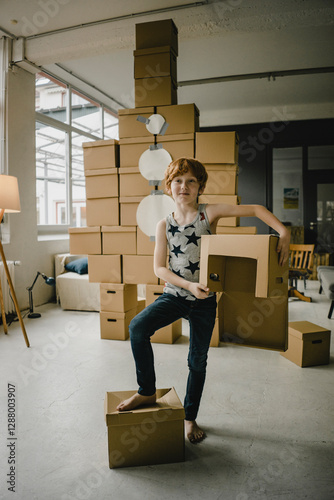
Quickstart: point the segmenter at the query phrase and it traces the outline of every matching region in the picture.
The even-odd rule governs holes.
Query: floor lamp
[[[4,175],[0,175],[0,224],[5,213],[21,212],[17,178],[12,176]],[[14,303],[16,311],[20,324],[27,347],[30,347],[29,340],[25,328],[12,281],[9,271],[1,240],[0,241],[0,253],[9,286]],[[8,329],[5,312],[2,289],[0,279],[0,300],[2,320],[5,334],[8,334]]]

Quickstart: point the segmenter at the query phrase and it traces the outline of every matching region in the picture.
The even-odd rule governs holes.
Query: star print
[[[176,271],[172,269],[172,272],[179,276],[179,277],[183,277],[181,274],[180,270],[178,271]]]
[[[181,249],[181,245],[177,246],[173,245],[173,249],[170,251],[174,253],[177,258],[179,254],[184,254],[184,253]]]
[[[195,271],[199,270],[199,261],[194,263],[189,260],[189,266],[186,266],[185,269],[189,269],[193,275],[195,272]]]
[[[186,234],[185,236],[188,240],[187,245],[191,244],[192,243],[197,246],[198,246],[197,240],[200,240],[201,238],[196,236],[195,232],[192,233],[192,234],[188,236]]]
[[[203,212],[200,212],[200,221],[205,220],[205,216]]]
[[[171,223],[170,225],[170,229],[169,227],[168,232],[171,232],[173,237],[174,237],[174,236],[176,232],[180,232],[178,228],[178,226],[173,226]]]
[[[185,226],[185,229],[194,228],[196,227],[192,224],[191,224],[187,226]]]

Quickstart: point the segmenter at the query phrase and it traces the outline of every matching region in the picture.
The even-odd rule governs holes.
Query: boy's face
[[[174,178],[171,183],[171,187],[170,191],[175,202],[186,203],[188,204],[196,202],[199,194],[202,194],[203,189],[199,190],[199,183],[197,179],[191,171],[185,173]]]

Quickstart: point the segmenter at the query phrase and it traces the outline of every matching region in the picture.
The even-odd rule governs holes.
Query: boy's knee
[[[207,354],[200,356],[194,356],[190,358],[188,358],[188,368],[196,372],[204,372],[206,371],[207,361]]]

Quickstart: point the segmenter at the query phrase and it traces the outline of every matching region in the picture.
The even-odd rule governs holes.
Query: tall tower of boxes
[[[137,226],[137,210],[142,200],[164,189],[163,182],[150,181],[143,176],[139,166],[141,157],[146,151],[165,150],[172,160],[182,157],[196,158],[206,166],[209,178],[205,192],[200,198],[200,203],[223,203],[238,204],[240,200],[237,194],[238,178],[238,138],[236,132],[199,132],[199,111],[194,103],[177,105],[177,76],[178,32],[173,20],[136,24],[136,48],[134,52],[135,109],[119,109],[119,140],[98,141],[84,144],[84,162],[86,182],[87,214],[87,227],[70,229],[70,253],[88,254],[89,281],[101,283],[101,337],[109,339],[128,339],[128,326],[130,321],[145,304],[137,302],[137,284],[146,284],[146,306],[163,292],[163,285],[153,272],[154,241]],[[155,333],[151,342],[173,343],[181,334],[181,320]],[[233,217],[219,221],[217,232],[221,234],[242,232],[255,233],[256,228],[240,228],[238,218]],[[219,345],[219,317],[211,345]]]

